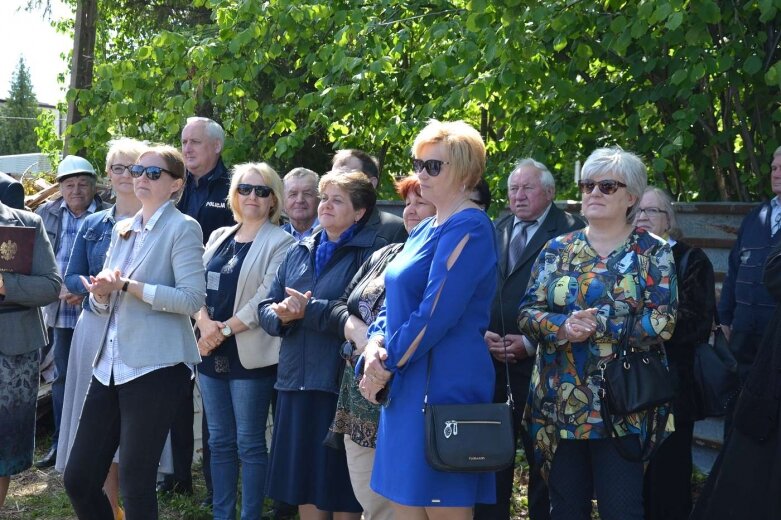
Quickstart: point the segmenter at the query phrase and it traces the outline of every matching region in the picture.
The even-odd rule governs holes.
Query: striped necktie
[[[514,270],[517,263],[520,259],[526,246],[527,240],[528,239],[527,234],[528,228],[537,223],[537,220],[532,220],[530,221],[521,221],[516,224],[521,226],[520,231],[512,239],[509,245],[508,256],[510,271]]]
[[[776,216],[772,224],[771,231],[771,235],[774,236],[778,232],[781,227],[781,211],[779,211],[776,215]]]

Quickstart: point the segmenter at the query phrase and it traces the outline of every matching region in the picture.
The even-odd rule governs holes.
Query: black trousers
[[[194,439],[193,430],[194,412],[193,397],[194,381],[190,381],[186,393],[177,405],[171,428],[171,441],[173,472],[173,483],[180,488],[192,489],[192,461],[194,449]]]
[[[592,518],[592,498],[596,496],[600,518],[604,520],[643,520],[642,494],[643,482],[643,463],[630,461],[622,457],[614,443],[621,442],[624,450],[636,456],[640,455],[640,444],[637,434],[621,437],[618,442],[612,439],[578,440],[560,439],[554,456],[548,481],[551,504],[551,517],[555,520],[588,520]]]
[[[550,504],[548,494],[548,489],[534,461],[534,447],[533,440],[526,429],[522,427],[522,421],[529,385],[529,378],[513,376],[510,382],[515,405],[513,415],[516,446],[520,438],[529,466],[528,501],[529,516],[530,520],[550,520]],[[496,473],[496,504],[476,504],[473,517],[477,520],[510,520],[510,505],[513,487],[515,464]],[[497,376],[494,402],[505,402],[507,398],[506,393],[506,377],[503,369]]]
[[[651,459],[646,469],[644,480],[643,500],[645,512],[645,520],[688,520],[692,507],[692,492],[691,488],[692,466],[692,443],[694,423],[690,421],[680,421],[676,416],[675,421],[675,430],[659,447]]]
[[[127,520],[154,520],[158,518],[156,487],[156,477],[160,456],[177,407],[190,389],[190,369],[183,364],[156,370],[124,384],[105,386],[93,377],[86,398],[79,425],[64,476],[65,488],[79,520],[113,520],[113,512],[102,488],[115,452],[119,446],[119,466],[120,490]]]

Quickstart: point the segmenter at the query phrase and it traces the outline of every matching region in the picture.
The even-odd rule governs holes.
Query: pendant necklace
[[[221,270],[222,273],[228,273],[232,272],[238,262],[238,257],[252,242],[243,243],[243,245],[239,247],[238,252],[236,249],[236,242],[235,237],[231,243],[232,252],[232,256],[229,261],[225,264]]]

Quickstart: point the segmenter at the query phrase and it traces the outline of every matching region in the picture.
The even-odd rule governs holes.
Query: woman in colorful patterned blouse
[[[636,155],[617,148],[595,150],[584,164],[579,187],[583,195],[582,210],[589,224],[587,228],[552,239],[542,250],[533,269],[530,285],[521,305],[519,324],[522,331],[540,343],[524,418],[535,442],[535,453],[549,486],[552,519],[591,519],[591,499],[596,494],[601,519],[642,519],[643,464],[623,457],[616,443],[621,443],[621,451],[640,457],[642,441],[660,442],[657,424],[666,424],[670,412],[666,405],[650,411],[612,418],[619,440],[611,439],[601,419],[600,386],[600,364],[614,357],[630,312],[637,317],[629,341],[633,349],[661,348],[659,342],[670,338],[676,321],[677,295],[673,258],[669,244],[631,224],[647,183],[645,166]]]

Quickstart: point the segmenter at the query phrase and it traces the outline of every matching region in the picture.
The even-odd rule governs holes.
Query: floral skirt
[[[30,467],[33,459],[35,436],[36,407],[39,379],[39,350],[18,355],[5,355],[0,353],[0,476],[10,476],[21,472]]]
[[[348,365],[344,371],[340,388],[335,417],[330,429],[333,432],[348,435],[352,441],[360,446],[372,449],[376,448],[376,440],[380,411],[380,406],[372,404],[361,395],[358,386],[360,381],[354,375],[352,367]]]

